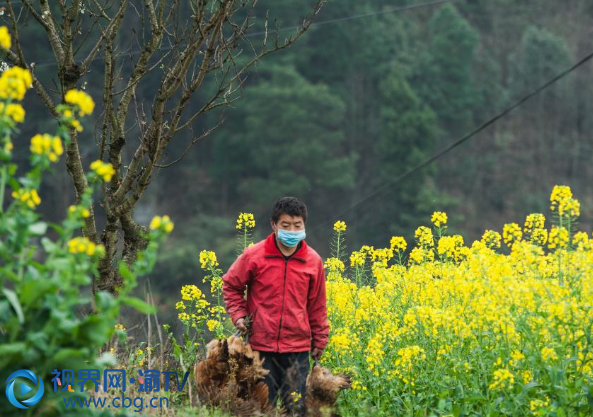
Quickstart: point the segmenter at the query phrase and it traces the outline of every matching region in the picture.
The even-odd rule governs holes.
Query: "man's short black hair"
[[[277,200],[273,205],[271,218],[274,223],[277,223],[279,219],[282,214],[286,214],[292,216],[301,216],[306,223],[308,213],[306,205],[301,201],[294,197],[284,197]]]

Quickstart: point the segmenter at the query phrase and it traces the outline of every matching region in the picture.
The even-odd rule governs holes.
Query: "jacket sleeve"
[[[222,293],[227,312],[231,318],[234,325],[238,319],[248,315],[248,311],[247,302],[244,295],[247,284],[251,281],[252,275],[249,256],[249,251],[245,250],[235,261],[223,277],[223,286]]]
[[[307,306],[312,338],[312,348],[325,349],[328,341],[329,325],[327,315],[326,293],[325,282],[325,272],[322,260],[320,258],[316,279],[311,284],[309,288],[308,301]]]

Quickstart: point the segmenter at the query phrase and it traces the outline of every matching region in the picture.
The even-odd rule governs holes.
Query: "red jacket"
[[[324,267],[321,257],[303,240],[299,249],[286,261],[276,244],[273,232],[267,238],[244,250],[223,277],[223,296],[228,313],[234,322],[250,313],[252,319],[249,343],[256,350],[278,352],[292,352],[309,351],[313,346],[324,350],[328,339],[329,324],[327,318],[326,296]],[[247,300],[243,297],[247,285]]]

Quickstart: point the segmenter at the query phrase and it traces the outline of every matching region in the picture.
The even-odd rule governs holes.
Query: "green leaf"
[[[67,362],[76,359],[84,359],[88,353],[86,349],[80,349],[64,348],[59,351],[52,359],[52,361],[59,364],[63,362]]]
[[[20,292],[23,305],[28,306],[35,302],[46,294],[49,293],[57,292],[58,288],[55,283],[47,280],[33,280],[35,281],[30,281],[23,285]]]
[[[145,314],[152,314],[156,312],[155,306],[151,305],[140,299],[131,297],[122,297],[121,301],[125,304],[128,305]]]
[[[99,312],[104,311],[113,307],[116,302],[112,295],[105,291],[98,291],[95,296],[96,306]]]
[[[4,344],[0,345],[0,368],[4,368],[8,364],[15,361],[14,355],[21,355],[26,349],[26,344],[23,342],[18,342],[14,343]]]
[[[55,258],[48,261],[47,261],[45,265],[48,270],[59,271],[63,270],[65,271],[69,270],[71,266],[71,262],[70,258],[64,257],[60,257],[62,258]]]
[[[12,281],[17,282],[20,280],[19,279],[18,275],[11,271],[5,268],[0,268],[0,274],[5,277],[11,280]]]
[[[15,179],[11,177],[10,177],[7,182],[14,191],[18,191],[21,187],[19,182]]]
[[[48,238],[45,237],[41,239],[41,243],[46,252],[49,253],[53,252],[56,247],[56,244]]]
[[[539,383],[535,382],[536,381],[531,381],[523,386],[523,392],[525,392],[535,387],[539,386]]]
[[[29,260],[29,264],[27,267],[27,274],[26,276],[27,280],[36,280],[41,279],[40,273],[41,272],[39,271],[44,269],[44,265],[41,264],[35,261],[31,260],[30,262]]]
[[[48,227],[47,223],[43,222],[38,222],[31,224],[29,227],[29,231],[32,235],[37,236],[41,236],[45,235],[46,232]]]
[[[87,347],[98,347],[105,343],[105,342],[113,332],[113,324],[114,320],[110,320],[109,316],[97,315],[91,315],[86,317],[83,321],[78,324],[77,337],[77,341]]]
[[[64,228],[56,224],[50,224],[49,227],[56,231],[61,237],[64,233]]]
[[[39,331],[37,332],[31,332],[27,334],[27,340],[34,346],[38,349],[43,351],[47,351],[48,347],[48,340],[50,336],[47,332],[43,331]]]
[[[24,323],[24,316],[21,305],[15,292],[6,288],[3,288],[2,291],[12,306],[16,313],[20,323]]]
[[[126,262],[120,261],[119,266],[119,272],[125,280],[130,280],[134,278],[133,274],[125,263]]]

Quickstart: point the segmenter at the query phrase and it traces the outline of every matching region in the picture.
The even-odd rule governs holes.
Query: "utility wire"
[[[381,11],[371,12],[360,14],[325,20],[317,22],[313,22],[309,28],[330,24],[343,22],[362,18],[375,16],[392,13],[402,12],[421,8],[430,7],[446,3],[456,3],[463,0],[437,0],[435,1],[387,9]],[[301,26],[297,25],[295,26],[278,29],[279,32],[299,29]],[[249,37],[267,34],[266,30],[245,35],[245,37]]]
[[[313,232],[325,225],[339,219],[352,210],[383,191],[398,183],[436,161],[476,135],[508,114],[536,95],[543,91],[567,75],[593,58],[593,51],[576,63],[545,83],[534,91],[528,94],[503,111],[463,137],[424,161],[390,181],[388,181],[354,204],[333,217],[319,223],[310,229]]]
[[[312,23],[309,27],[310,28],[331,24],[340,23],[357,19],[393,13],[403,12],[422,8],[431,7],[446,3],[456,3],[465,0],[437,0],[428,2],[405,6],[387,9],[379,11],[347,16],[320,21]],[[258,32],[249,33],[243,36],[245,38],[249,38],[277,32],[273,31],[260,31]],[[123,52],[116,54],[116,58],[123,56],[133,56],[139,54],[142,49],[131,52]],[[302,26],[300,25],[297,25],[278,29],[277,33],[296,30]],[[48,61],[46,62],[36,63],[36,67],[44,67],[57,65],[56,61]],[[169,46],[159,49],[162,51],[168,51],[174,48]],[[96,57],[92,61],[100,60],[102,57]]]

